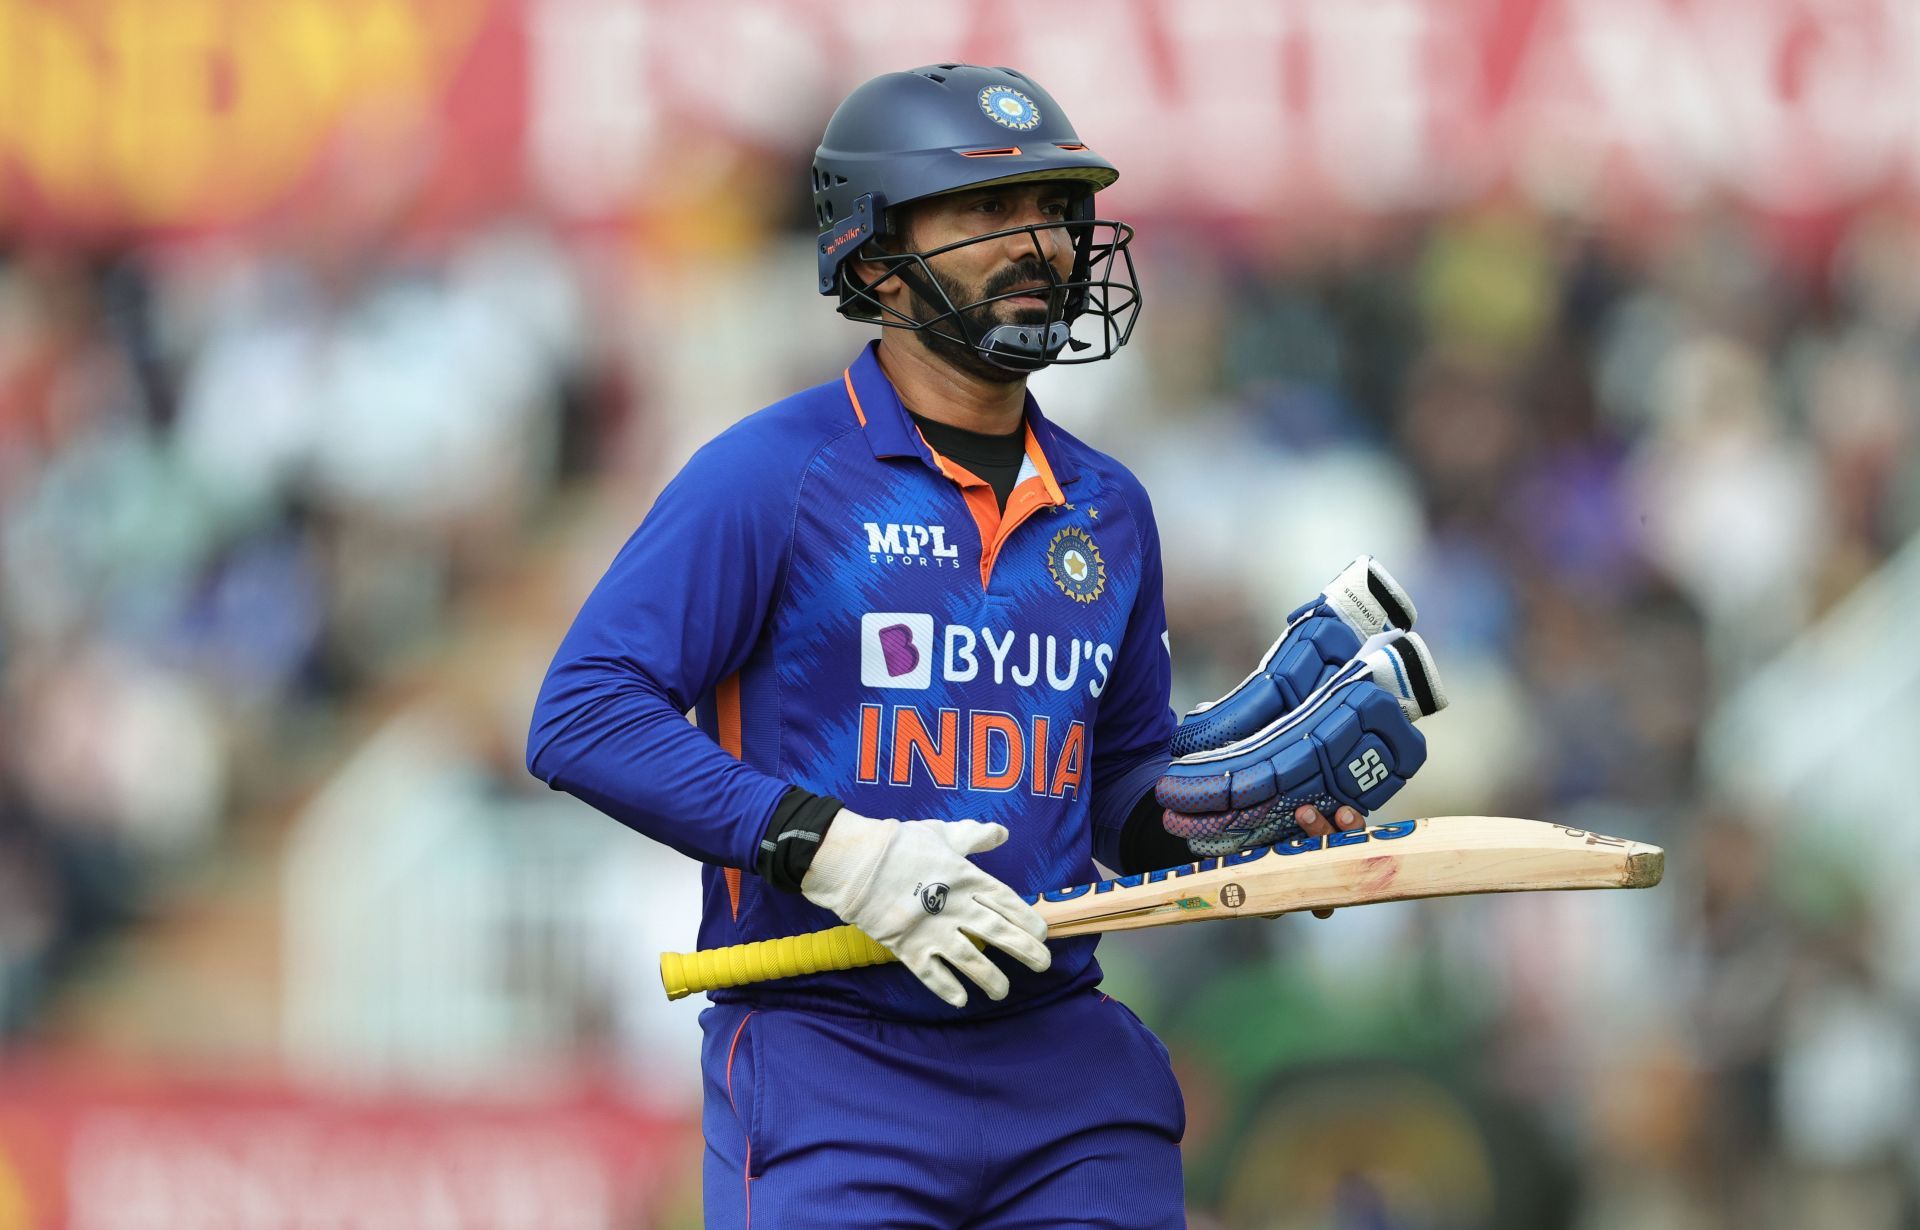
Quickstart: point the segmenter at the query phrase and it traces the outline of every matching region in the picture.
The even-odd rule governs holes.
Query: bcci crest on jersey
[[[1048,567],[1056,586],[1069,597],[1080,603],[1091,603],[1103,593],[1106,579],[1103,556],[1087,530],[1074,526],[1062,530],[1054,536],[1047,549]]]

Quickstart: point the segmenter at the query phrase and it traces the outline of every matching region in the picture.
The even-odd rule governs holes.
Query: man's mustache
[[[1051,292],[1057,279],[1051,274],[1046,266],[1037,260],[1027,260],[1009,267],[989,280],[984,288],[982,298],[990,299],[1023,286],[1039,285]]]

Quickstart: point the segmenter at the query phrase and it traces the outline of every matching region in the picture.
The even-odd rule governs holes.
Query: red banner
[[[362,1101],[283,1090],[180,1085],[105,1087],[100,1082],[0,1076],[0,1230],[164,1230],[431,1227],[441,1230],[624,1230],[653,1223],[668,1204],[687,1204],[698,1190],[699,1140],[697,1125],[638,1112],[609,1099],[571,1099],[543,1104],[457,1103],[422,1099]]]
[[[169,230],[396,208],[417,224],[529,207],[567,222],[607,221],[744,189],[734,163],[742,151],[777,151],[782,172],[802,162],[838,97],[873,73],[947,59],[1016,64],[1046,84],[1091,143],[1123,168],[1118,194],[1129,208],[1270,218],[1303,212],[1388,213],[1509,194],[1540,204],[1679,208],[1721,197],[1773,214],[1835,211],[1871,199],[1910,199],[1920,181],[1920,7],[1905,0],[1106,0],[935,0],[854,6],[802,0],[0,0],[0,230],[47,234]]]

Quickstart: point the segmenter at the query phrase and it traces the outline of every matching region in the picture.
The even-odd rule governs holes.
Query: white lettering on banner
[[[1686,22],[1674,19],[1645,0],[1620,0],[1603,8],[1580,0],[1568,0],[1564,7],[1575,75],[1592,91],[1583,101],[1604,118],[1599,130],[1630,155],[1640,170],[1670,190],[1681,202],[1693,202],[1709,182],[1726,170],[1725,124],[1712,76]]]
[[[654,158],[658,124],[667,114],[647,75],[633,70],[651,55],[648,14],[644,7],[588,0],[549,1],[528,5],[528,170],[562,211],[591,215],[617,210],[635,197]]]
[[[1116,130],[1114,135],[1124,143],[1110,157],[1136,159],[1170,182],[1210,183],[1239,201],[1287,199],[1295,191],[1288,181],[1296,125],[1288,112],[1289,60],[1283,52],[1293,21],[1288,4],[1192,4],[1169,6],[1164,15],[1165,57],[1173,74],[1172,92],[1183,100],[1183,128],[1176,140],[1166,140],[1152,98],[1142,99],[1151,109],[1131,117],[1139,132]]]
[[[529,166],[562,209],[588,210],[638,197],[657,162],[663,135],[695,121],[768,144],[810,149],[832,101],[877,71],[954,56],[1017,65],[1048,85],[1095,148],[1125,169],[1129,208],[1186,208],[1199,198],[1228,213],[1293,209],[1390,210],[1444,205],[1506,182],[1549,204],[1621,179],[1656,202],[1683,206],[1720,187],[1764,208],[1798,210],[1853,201],[1892,181],[1920,189],[1920,7],[1909,0],[1543,0],[1464,6],[1453,0],[1274,0],[1239,7],[1168,0],[1065,0],[1040,8],[1007,0],[936,0],[864,9],[800,0],[785,8],[747,0],[536,0],[529,4]],[[678,50],[739,29],[719,72]]]
[[[292,1108],[251,1111],[96,1110],[85,1113],[74,1130],[64,1183],[68,1225],[76,1230],[181,1230],[203,1226],[458,1226],[486,1230],[522,1230],[535,1226],[582,1230],[603,1230],[621,1219],[623,1165],[596,1148],[591,1125],[557,1129],[550,1124],[392,1126],[349,1117],[336,1110]]]
[[[1387,207],[1411,197],[1440,169],[1428,112],[1448,77],[1434,68],[1427,55],[1435,26],[1443,26],[1420,0],[1374,0],[1368,4],[1311,5],[1303,13],[1315,65],[1341,65],[1339,73],[1320,71],[1312,74],[1313,104],[1310,113],[1316,152],[1337,193],[1361,208]],[[1350,151],[1365,148],[1365,158],[1352,157]]]
[[[1676,7],[1659,0],[1559,0],[1547,6],[1528,44],[1507,111],[1516,136],[1502,153],[1522,175],[1551,165],[1559,178],[1536,185],[1536,196],[1596,181],[1610,152],[1623,153],[1645,188],[1672,205],[1689,205],[1717,185],[1739,189],[1756,206],[1786,210],[1838,204],[1912,163],[1920,122],[1911,84],[1916,61],[1915,14],[1898,0],[1846,0],[1822,7],[1809,0],[1707,0]]]

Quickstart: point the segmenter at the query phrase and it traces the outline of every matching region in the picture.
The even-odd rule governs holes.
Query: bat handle
[[[851,925],[844,925],[817,932],[688,953],[662,953],[661,975],[669,1000],[677,1000],[691,993],[807,974],[855,969],[896,960],[890,951]]]

